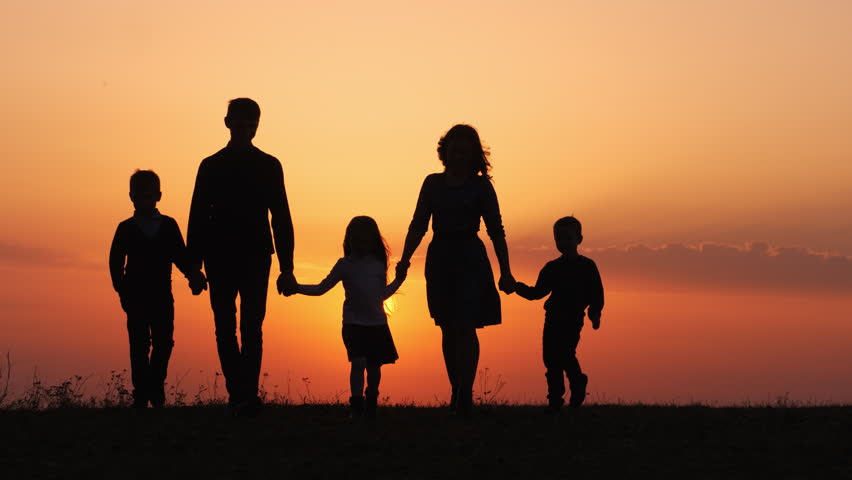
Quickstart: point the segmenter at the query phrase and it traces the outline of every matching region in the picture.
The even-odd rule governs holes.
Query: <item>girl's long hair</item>
[[[369,239],[368,251],[359,253],[364,253],[372,257],[381,262],[384,267],[385,279],[387,281],[388,262],[390,255],[390,250],[384,238],[382,237],[377,224],[375,220],[368,216],[356,216],[351,220],[347,226],[343,243],[344,256],[350,256],[354,254],[351,240],[354,232],[363,232]]]
[[[474,163],[474,172],[490,180],[489,170],[491,169],[491,165],[488,159],[490,153],[488,149],[483,146],[477,131],[473,126],[465,124],[457,124],[450,129],[439,139],[437,150],[439,158],[446,167],[447,150],[450,144],[455,141],[460,140],[466,140],[476,148]]]

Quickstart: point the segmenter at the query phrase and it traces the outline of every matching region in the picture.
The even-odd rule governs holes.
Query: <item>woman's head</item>
[[[368,216],[356,216],[349,223],[346,229],[343,245],[344,256],[369,256],[381,261],[387,271],[389,253],[389,249],[385,241],[381,235],[377,224],[374,219]]]
[[[474,127],[464,124],[459,124],[454,126],[442,136],[438,143],[438,156],[446,168],[451,169],[467,170],[471,173],[477,173],[487,178],[491,178],[488,172],[491,167],[488,157],[491,153],[483,147],[478,133]]]

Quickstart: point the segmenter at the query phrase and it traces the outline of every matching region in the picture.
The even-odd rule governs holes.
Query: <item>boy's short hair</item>
[[[260,115],[260,107],[255,101],[249,98],[237,98],[229,101],[228,108],[226,116],[229,118],[238,118],[259,119]]]
[[[567,216],[559,219],[555,222],[553,227],[554,231],[567,229],[571,229],[575,231],[577,235],[582,235],[582,226],[580,221],[576,218],[572,216]]]
[[[141,170],[137,169],[130,177],[130,192],[133,192],[142,190],[151,189],[160,192],[160,180],[157,174],[151,170]]]

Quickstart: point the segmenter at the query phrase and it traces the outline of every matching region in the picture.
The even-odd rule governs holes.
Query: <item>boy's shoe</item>
[[[261,411],[263,407],[263,402],[256,396],[238,403],[236,406],[235,416],[246,417],[256,417]]]
[[[357,420],[361,418],[364,414],[365,407],[364,402],[364,397],[360,396],[354,397],[355,396],[349,398],[350,406],[350,419]]]
[[[575,381],[571,383],[570,388],[571,394],[569,404],[572,407],[580,407],[584,402],[586,395],[586,389],[588,382],[588,378],[586,374],[581,374]]]
[[[148,397],[141,395],[134,395],[133,400],[131,406],[135,409],[142,409],[147,408],[148,402]]]

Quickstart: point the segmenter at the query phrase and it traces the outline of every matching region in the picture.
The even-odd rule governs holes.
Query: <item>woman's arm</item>
[[[483,179],[485,186],[485,192],[482,204],[482,217],[485,224],[487,233],[492,241],[497,259],[500,267],[501,276],[499,282],[500,289],[507,293],[513,293],[515,286],[515,281],[511,271],[508,249],[497,196],[492,184],[489,180]]]
[[[404,244],[402,256],[398,264],[403,269],[407,269],[410,264],[410,260],[428,229],[428,226],[432,213],[429,190],[429,176],[424,181],[421,188],[411,223],[410,223]]]

